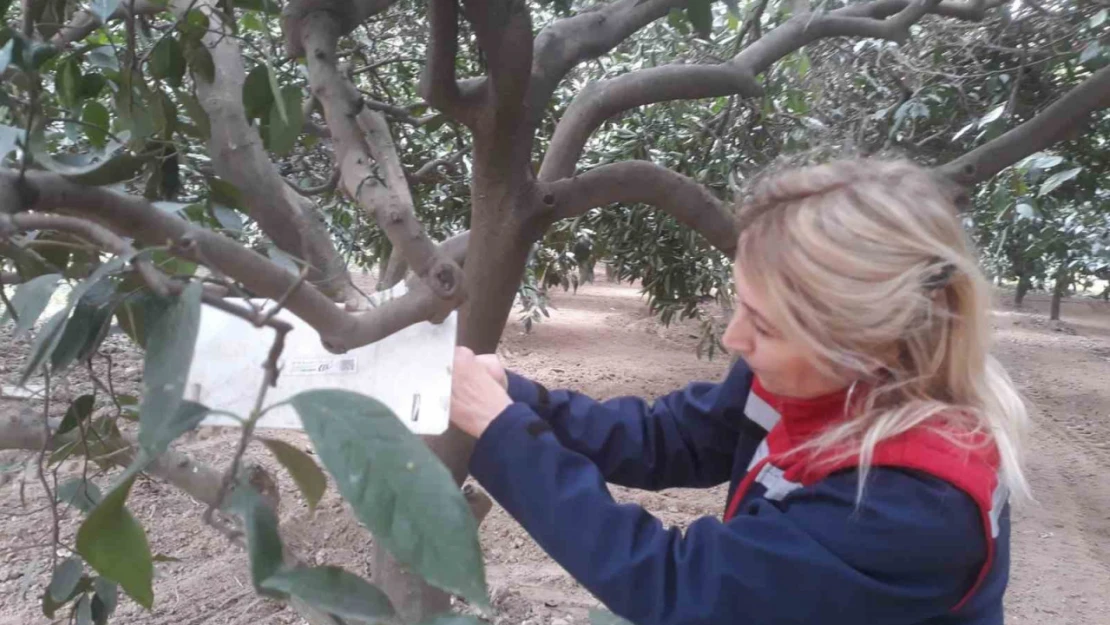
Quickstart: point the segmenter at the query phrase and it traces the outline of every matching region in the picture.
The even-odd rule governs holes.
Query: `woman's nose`
[[[753,331],[746,319],[743,318],[743,314],[738,310],[732,317],[722,337],[722,343],[729,352],[736,354],[745,355],[751,352],[753,347]]]

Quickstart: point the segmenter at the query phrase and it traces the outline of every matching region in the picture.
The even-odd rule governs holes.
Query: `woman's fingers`
[[[497,417],[511,402],[502,383],[495,379],[487,365],[479,361],[469,349],[460,347],[456,351],[453,372],[450,420],[458,427],[472,436],[479,437],[493,419]]]
[[[502,387],[507,389],[508,383],[507,375],[503,366],[499,358],[496,354],[482,354],[475,356],[476,361],[486,368],[490,374]]]

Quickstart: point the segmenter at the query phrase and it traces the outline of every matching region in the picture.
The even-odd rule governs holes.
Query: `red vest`
[[[764,389],[757,378],[753,385],[745,411],[747,417],[769,429],[768,435],[753,457],[746,475],[734,493],[724,518],[726,522],[735,515],[741,501],[754,483],[759,482],[767,488],[764,498],[780,501],[794,490],[812,485],[835,472],[856,467],[860,461],[858,455],[832,463],[806,453],[790,453],[831,423],[844,418],[848,398],[846,390],[816,398],[802,400],[777,396]],[[999,516],[1009,495],[998,479],[999,458],[997,449],[986,434],[962,434],[960,444],[942,435],[934,428],[919,427],[881,442],[875,448],[872,465],[876,467],[893,467],[917,470],[945,481],[967,494],[978,505],[987,542],[987,551],[983,566],[975,583],[953,610],[961,608],[985,579],[993,563]]]

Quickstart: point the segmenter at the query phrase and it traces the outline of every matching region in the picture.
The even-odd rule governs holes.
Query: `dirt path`
[[[1030,442],[1030,476],[1039,502],[1015,512],[1013,578],[1007,604],[1009,623],[1110,625],[1110,427],[1110,311],[1078,303],[1065,306],[1066,325],[1049,324],[1041,313],[1000,311],[995,318],[999,333],[998,354],[1038,409],[1036,431]],[[728,362],[698,360],[694,354],[697,330],[691,323],[662,328],[650,317],[635,288],[598,282],[584,287],[577,295],[555,293],[553,314],[526,336],[514,320],[507,329],[500,352],[511,367],[553,387],[572,387],[602,398],[629,393],[652,397],[698,379],[719,379]],[[117,622],[165,625],[271,625],[301,622],[291,609],[256,597],[249,588],[245,556],[199,522],[201,507],[170,487],[151,481],[138,483],[128,505],[147,528],[153,550],[180,558],[179,562],[158,565],[155,613],[145,613],[123,600]],[[497,625],[565,625],[585,623],[586,610],[597,603],[544,554],[504,512],[496,507],[482,526],[481,537],[486,550]],[[0,625],[45,623],[35,600],[49,576],[33,564],[42,560],[42,551],[20,548],[41,538],[46,518],[42,513],[25,515],[19,505],[19,473],[0,474]],[[282,528],[287,542],[301,555],[368,575],[369,539],[332,491],[311,517],[291,484],[263,453],[253,450],[248,456],[281,474]],[[642,504],[668,524],[683,526],[702,515],[720,515],[725,493],[721,488],[702,491],[678,489],[657,494],[614,489],[617,498]],[[177,447],[214,466],[221,466],[229,456],[236,433],[213,429],[186,436]],[[120,344],[117,356],[133,385],[138,364]],[[26,488],[27,510],[34,510],[42,495],[31,479]],[[78,522],[73,516],[63,521],[63,540],[69,540]],[[299,433],[283,433],[280,437],[302,446],[307,443]],[[0,456],[0,467],[11,460]]]

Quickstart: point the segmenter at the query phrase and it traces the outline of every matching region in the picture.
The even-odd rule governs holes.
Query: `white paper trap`
[[[265,405],[277,404],[302,391],[320,389],[343,389],[372,397],[385,404],[416,434],[440,434],[447,429],[451,384],[451,372],[456,338],[457,314],[453,312],[442,324],[418,323],[380,341],[342,354],[333,354],[324,349],[315,330],[290,312],[283,310],[276,317],[293,325],[279,363],[281,370],[277,386],[268,390]],[[262,366],[272,345],[273,331],[268,328],[256,328],[250,323],[213,307],[205,306],[202,312],[194,357],[184,397],[214,409],[225,410],[245,418],[252,410],[263,376]],[[302,423],[291,406],[281,406],[270,411],[260,420],[258,427],[302,429]],[[240,425],[237,421],[225,416],[208,416],[201,425]],[[379,299],[399,296],[405,292],[402,283],[385,294],[379,294]],[[273,304],[257,299],[256,304]]]

